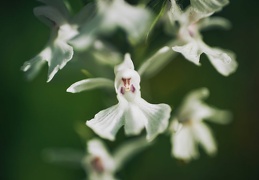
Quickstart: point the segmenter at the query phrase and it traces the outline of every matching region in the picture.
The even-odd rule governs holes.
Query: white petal
[[[125,134],[128,135],[136,135],[140,133],[141,131],[145,126],[146,123],[147,125],[147,118],[143,113],[141,109],[136,105],[133,103],[128,103],[128,107],[126,112],[125,113],[125,127],[124,125],[125,130]]]
[[[101,173],[92,172],[88,173],[90,172],[87,172],[88,176],[87,179],[90,180],[117,180],[119,179],[115,178],[113,174],[109,172],[104,172],[100,174]]]
[[[35,16],[36,16],[41,20],[48,25],[53,26],[58,26],[58,27],[65,23],[66,23],[66,19],[63,16],[58,10],[53,7],[47,6],[42,6],[34,8],[34,12]]]
[[[189,6],[186,11],[185,14],[187,14],[188,20],[188,24],[191,24],[196,23],[203,19],[207,18],[213,14],[214,12],[199,11],[198,9],[192,6]]]
[[[188,60],[199,66],[200,66],[199,59],[200,61],[200,55],[203,53],[199,46],[199,45],[196,41],[192,41],[182,46],[174,46],[172,49],[175,51],[180,53]]]
[[[87,142],[87,151],[89,154],[90,155],[94,157],[100,157],[105,165],[106,161],[108,163],[114,161],[111,159],[113,159],[109,152],[108,152],[106,147],[101,140],[97,139],[93,139]]]
[[[169,127],[171,132],[176,133],[177,133],[183,128],[183,124],[179,122],[179,120],[175,117],[173,117],[171,121],[170,127]]]
[[[67,92],[75,93],[79,93],[79,92],[93,89],[98,88],[114,88],[114,84],[112,80],[104,78],[90,78],[88,79],[82,80],[75,83],[70,86],[67,90]]]
[[[172,22],[180,20],[184,15],[183,11],[181,9],[177,3],[176,4],[176,0],[171,0],[171,6],[170,13],[168,13],[169,17]]]
[[[191,6],[197,10],[198,11],[202,13],[213,13],[219,11],[225,6],[229,3],[229,0],[206,0],[208,1],[200,0],[190,0]]]
[[[196,141],[200,143],[201,145],[209,155],[214,155],[217,151],[216,143],[214,139],[211,131],[208,126],[206,126],[203,122],[199,122],[192,125],[193,130]]]
[[[146,135],[148,141],[152,141],[157,135],[163,132],[164,132],[168,125],[168,121],[170,117],[171,107],[166,104],[151,104],[147,102],[143,99],[142,98],[138,98],[135,102],[139,107],[140,108],[147,119],[147,121],[145,125],[147,133],[147,137]]]
[[[66,64],[68,62],[72,59],[73,55],[73,48],[65,42],[64,41],[56,40],[54,44],[51,47],[52,52],[51,53],[51,58],[49,59],[47,59],[49,67],[48,74],[48,78],[47,82],[51,81],[51,80],[57,72],[59,70],[63,68]]]
[[[80,25],[82,25],[82,24],[90,21],[94,16],[96,12],[95,6],[94,3],[89,3],[87,4],[83,7],[81,9],[78,13],[74,15],[73,19],[73,23]]]
[[[93,131],[101,137],[107,139],[112,140],[112,142],[115,138],[115,136],[119,129],[124,123],[123,114],[125,110],[120,104],[117,104],[107,109],[103,110],[96,114],[94,118],[86,122],[86,125],[90,127]]]
[[[94,180],[98,179],[99,180],[114,180],[114,173],[116,170],[116,165],[114,160],[110,153],[107,150],[107,149],[103,143],[98,139],[93,139],[87,142],[87,152],[88,152],[84,159],[82,160],[82,164],[85,166],[86,172],[88,175],[88,179]],[[99,172],[97,168],[93,163],[93,160],[96,160],[97,157],[100,164],[98,164],[96,165],[101,167],[99,168],[102,168],[102,172]]]
[[[102,25],[102,30],[106,31],[110,29],[115,29],[113,28],[119,27],[125,30],[128,35],[128,40],[129,38],[130,42],[134,44],[144,37],[144,33],[146,33],[151,23],[152,17],[151,13],[146,9],[130,5],[123,0],[113,0],[113,2],[107,9],[107,3],[102,3],[105,7],[106,12],[105,13],[105,18]]]
[[[185,99],[186,103],[188,101],[196,101],[196,100],[200,101],[205,99],[209,96],[209,92],[210,93],[208,88],[204,87],[191,91],[186,97]]]
[[[213,113],[213,109],[210,108],[210,107],[203,103],[193,103],[194,106],[197,106],[191,110],[193,111],[191,115],[190,115],[192,119],[193,120],[201,120],[206,119],[211,117]]]
[[[209,120],[208,121],[220,124],[229,124],[227,123],[231,122],[232,118],[232,113],[228,111],[224,110],[220,110],[216,108],[211,107],[211,115],[205,120]]]
[[[179,107],[180,111],[178,115],[180,121],[191,120],[200,120],[207,117],[211,115],[211,111],[206,104],[203,103],[202,100],[209,96],[209,92],[207,88],[199,88],[201,89],[194,90],[189,93],[185,98],[180,108]]]
[[[235,59],[235,55],[231,52],[217,48],[209,48],[205,51],[204,52],[208,57],[213,66],[214,66],[219,73],[225,76],[227,76],[235,72],[237,68],[238,65]]]
[[[132,61],[131,57],[129,53],[126,53],[124,57],[124,61],[118,65],[114,68],[116,70],[114,70],[116,74],[118,71],[124,71],[122,70],[130,69],[134,70],[134,65]]]
[[[37,0],[39,1],[46,4],[47,5],[56,9],[64,16],[62,17],[68,18],[70,13],[69,13],[67,5],[70,5],[67,3],[65,4],[63,0]]]
[[[172,49],[170,47],[166,46],[162,47],[164,48],[159,49],[156,53],[146,60],[144,62],[140,67],[138,71],[139,75],[143,77],[149,77],[155,74],[160,71],[163,67],[167,65],[171,59],[173,59],[176,54],[174,50],[173,52]]]
[[[59,70],[63,68],[66,64],[66,63],[72,59],[73,55],[73,48],[65,42],[57,39],[47,45],[45,49],[38,55],[34,58],[29,61],[24,63],[22,70],[28,72],[28,78],[31,79],[35,77],[40,69],[41,69],[45,61],[49,62],[48,63],[49,68],[48,73],[48,78],[47,82],[51,81],[51,80]]]
[[[96,174],[98,173],[89,173],[88,178],[88,180],[117,180],[119,179],[115,178],[113,174],[109,172],[105,172],[101,174],[100,173]]]
[[[30,80],[34,79],[38,74],[41,69],[46,62],[44,58],[40,55],[40,54],[36,56],[30,60],[25,62],[21,68],[22,71],[26,72],[26,78],[27,76],[28,80]]]
[[[232,114],[228,111],[218,109],[214,107],[208,106],[210,105],[203,103],[204,99],[208,97],[210,91],[206,88],[199,88],[201,89],[194,90],[188,94],[184,100],[183,104],[181,105],[179,114],[179,118],[184,118],[183,121],[185,120],[189,120],[198,121],[205,119],[209,121],[221,124],[226,124],[230,122],[232,117]]]
[[[58,34],[57,39],[62,40],[60,41],[65,41],[67,44],[66,40],[67,41],[74,37],[78,34],[77,26],[75,26],[71,25],[67,23],[62,25],[61,25],[58,30]]]
[[[152,16],[150,12],[146,9],[132,6],[127,3],[123,0],[118,0],[108,1],[101,0],[97,1],[98,7],[98,12],[96,16],[90,21],[86,23],[82,26],[82,30],[80,34],[71,41],[72,45],[78,49],[88,48],[95,39],[101,34],[108,34],[112,32],[118,28],[125,30],[131,43],[135,43],[142,39],[147,31],[150,24],[151,24],[151,20]]]
[[[210,18],[206,18],[200,21],[199,20],[198,27],[199,25],[199,30],[204,31],[202,30],[207,30],[211,29],[220,28],[226,30],[230,29],[231,27],[231,22],[228,20],[224,18],[220,17],[208,17]]]
[[[196,143],[191,129],[187,126],[183,126],[183,127],[180,131],[175,134],[173,134],[171,138],[172,146],[172,155],[177,158],[182,159],[187,161],[193,159],[197,158],[199,155]]]
[[[222,124],[224,122],[228,122],[229,115],[228,113],[227,115],[225,111],[218,110],[204,103],[203,100],[208,97],[210,91],[206,88],[200,88],[189,93],[187,97],[184,100],[183,104],[180,109],[181,109],[179,116],[180,117],[184,118],[183,121],[186,120],[199,121],[205,119],[217,121],[220,123],[222,120]]]

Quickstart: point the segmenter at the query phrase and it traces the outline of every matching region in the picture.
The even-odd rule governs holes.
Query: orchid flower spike
[[[205,88],[201,88],[192,92],[186,97],[177,114],[174,116],[169,129],[172,134],[171,138],[172,148],[172,155],[177,158],[187,161],[198,158],[199,154],[197,145],[200,144],[209,155],[214,155],[217,150],[216,143],[213,137],[213,135],[210,129],[203,121],[205,119],[209,121],[221,124],[227,124],[231,119],[231,113],[227,111],[217,109],[206,104],[201,100],[205,98],[209,95],[209,91]]]
[[[216,70],[222,75],[227,76],[236,71],[238,65],[237,64],[234,53],[228,50],[224,50],[220,48],[212,47],[209,46],[203,41],[201,31],[205,29],[209,29],[215,27],[219,27],[227,29],[230,27],[230,22],[223,18],[214,17],[210,18],[210,16],[214,13],[219,11],[230,2],[227,0],[215,0],[211,1],[195,0],[190,1],[190,6],[184,11],[180,8],[176,1],[177,0],[171,0],[171,11],[168,12],[169,19],[175,27],[177,21],[179,25],[179,29],[176,37],[182,42],[172,47],[173,50],[180,53],[188,60],[196,65],[200,66],[200,57],[202,53],[206,54],[209,60]]]
[[[118,104],[111,107],[107,109],[103,110],[96,114],[94,118],[86,122],[87,126],[93,129],[93,131],[103,138],[114,140],[115,136],[118,131],[120,127],[124,125],[126,135],[135,135],[140,134],[143,128],[145,128],[147,133],[146,138],[150,141],[154,139],[158,134],[164,132],[168,125],[168,120],[170,116],[171,109],[169,105],[165,104],[151,104],[147,102],[141,98],[140,85],[140,77],[138,73],[134,70],[134,66],[129,54],[126,54],[123,62],[115,67],[115,89],[117,94]]]

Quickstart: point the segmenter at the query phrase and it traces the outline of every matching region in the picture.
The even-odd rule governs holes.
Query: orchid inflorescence
[[[149,5],[142,2],[133,6],[124,0],[96,0],[92,3],[87,3],[77,14],[72,15],[69,5],[61,0],[39,0],[44,4],[34,9],[34,14],[51,28],[51,35],[49,41],[41,52],[23,65],[22,69],[29,79],[34,79],[47,61],[48,67],[48,75],[47,82],[51,81],[59,70],[63,69],[76,56],[80,59],[85,51],[90,53],[94,61],[99,61],[90,67],[100,75],[78,81],[67,88],[67,92],[76,93],[103,87],[106,91],[115,91],[118,103],[99,112],[91,119],[86,121],[86,128],[92,129],[95,134],[104,139],[115,141],[117,132],[123,127],[126,136],[140,136],[144,128],[147,138],[139,138],[123,144],[112,155],[101,140],[96,138],[87,141],[87,152],[81,162],[88,175],[88,179],[99,180],[106,180],[115,179],[115,173],[123,166],[127,159],[141,150],[148,147],[159,134],[167,134],[171,135],[172,156],[186,162],[199,157],[198,144],[210,155],[214,155],[218,149],[211,130],[204,121],[205,120],[221,124],[227,124],[231,119],[231,113],[225,110],[221,110],[207,104],[203,101],[209,94],[208,88],[202,88],[191,91],[184,99],[182,105],[178,108],[173,108],[164,103],[152,104],[143,99],[141,95],[141,79],[154,76],[179,53],[186,59],[196,65],[200,66],[200,56],[204,53],[218,73],[224,76],[228,76],[236,71],[237,63],[233,52],[216,47],[210,47],[203,40],[201,31],[215,27],[230,28],[230,21],[212,15],[220,10],[230,2],[226,0],[191,0],[188,6],[184,9],[177,0],[163,1],[160,13],[155,13]],[[140,66],[136,68],[130,54],[120,52],[112,41],[103,37],[112,36],[120,29],[124,31],[127,43],[134,49],[138,43],[143,42],[152,35],[151,31],[155,31],[155,25],[164,24],[164,30],[171,38],[151,56],[142,62]],[[114,70],[114,78],[102,71],[101,63]]]

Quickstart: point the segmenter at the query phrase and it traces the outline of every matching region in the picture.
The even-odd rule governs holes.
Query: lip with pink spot
[[[102,161],[100,157],[96,157],[92,159],[91,164],[93,168],[93,169],[99,173],[103,173],[104,171],[104,167]]]
[[[133,84],[131,84],[131,78],[122,78],[123,85],[120,90],[121,94],[125,94],[125,92],[129,92],[129,91],[133,93],[135,92],[135,88]]]

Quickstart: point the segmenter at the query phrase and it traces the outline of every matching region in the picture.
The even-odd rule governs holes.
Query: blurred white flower
[[[88,175],[88,179],[91,180],[114,180],[115,178],[114,176],[116,168],[116,164],[115,161],[112,156],[107,150],[103,143],[99,140],[98,139],[94,139],[87,142],[87,151],[88,155],[82,160],[84,167],[85,165],[86,172]]]
[[[57,71],[61,69],[72,59],[73,55],[73,47],[68,44],[68,40],[78,34],[78,25],[87,17],[82,17],[88,15],[87,9],[85,7],[76,17],[71,17],[67,7],[62,0],[39,0],[47,5],[42,6],[34,8],[34,14],[41,20],[51,28],[51,33],[50,38],[44,49],[40,53],[30,60],[24,63],[25,64],[21,67],[22,71],[26,72],[28,79],[33,79],[39,72],[43,65],[47,62],[49,67],[48,74],[48,78],[47,82],[51,81],[51,80],[57,72]]]
[[[72,39],[70,42],[73,46],[79,50],[83,50],[87,48],[97,39],[100,34],[109,34],[113,32],[118,28],[122,29],[127,33],[127,37],[130,42],[134,44],[142,40],[149,27],[151,23],[152,17],[152,13],[148,10],[141,7],[134,6],[129,4],[124,0],[96,0],[97,4],[97,12],[95,16],[88,22],[82,25],[79,35]]]
[[[148,145],[147,141],[143,138],[140,138],[136,140],[132,140],[125,143],[120,146],[112,153],[109,152],[106,147],[102,142],[101,140],[97,139],[93,139],[87,142],[87,155],[83,158],[82,162],[83,166],[86,171],[89,180],[113,180],[118,179],[115,177],[115,173],[119,171],[125,164],[127,161],[131,159],[133,155],[144,149]]]
[[[168,105],[164,104],[151,104],[147,102],[141,98],[140,87],[140,77],[138,73],[134,70],[134,66],[129,54],[126,54],[123,63],[115,67],[115,89],[117,94],[118,104],[111,107],[107,109],[103,110],[96,114],[94,118],[86,122],[87,126],[93,129],[93,131],[103,138],[114,140],[116,134],[120,127],[124,125],[126,135],[136,135],[140,133],[144,127],[147,132],[147,139],[150,141],[155,138],[158,134],[163,132],[168,125],[168,120],[170,116],[171,109]]]
[[[190,1],[190,6],[184,11],[180,8],[176,1],[177,0],[171,0],[171,9],[168,13],[169,20],[171,21],[172,25],[176,27],[178,22],[179,27],[178,34],[177,32],[178,39],[182,41],[179,45],[173,46],[172,49],[177,52],[181,53],[186,59],[192,62],[197,65],[200,65],[200,56],[202,53],[206,54],[208,58],[216,70],[221,74],[227,76],[235,71],[237,67],[237,62],[236,62],[234,53],[227,50],[219,49],[221,48],[210,47],[202,41],[202,36],[200,31],[216,26],[224,28],[230,28],[230,22],[223,18],[214,18],[216,17],[209,18],[209,16],[216,12],[221,10],[224,6],[228,4],[229,0],[215,0],[211,1],[193,0]]]
[[[170,131],[172,134],[171,140],[172,146],[172,155],[177,158],[187,161],[198,158],[199,154],[198,149],[198,144],[200,144],[206,152],[207,154],[212,155],[216,153],[217,149],[215,141],[212,133],[210,129],[202,120],[207,120],[213,122],[221,124],[226,124],[231,120],[231,116],[230,112],[224,110],[220,110],[210,106],[206,104],[201,100],[205,99],[209,95],[209,91],[205,87],[197,90],[193,91],[185,98],[183,103],[179,109],[178,113],[171,119],[173,119],[170,125]]]

